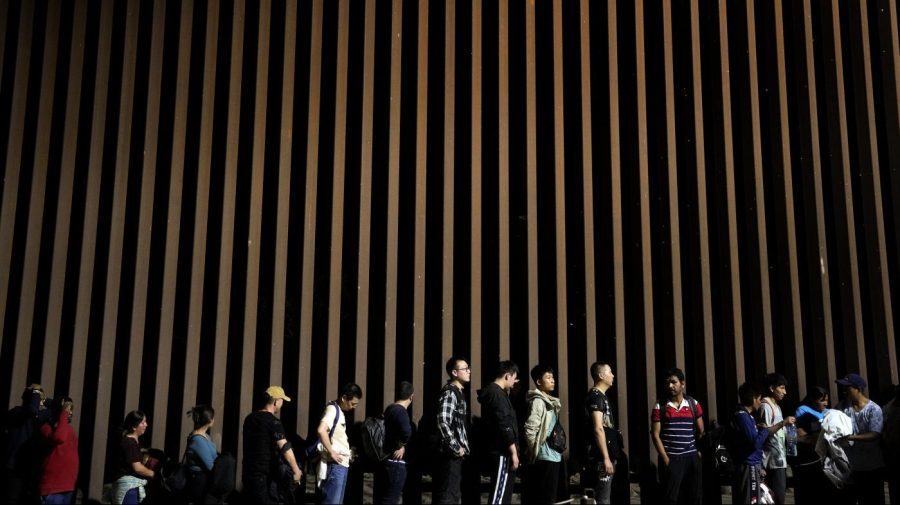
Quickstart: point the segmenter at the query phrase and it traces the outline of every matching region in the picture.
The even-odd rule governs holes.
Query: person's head
[[[471,381],[471,369],[465,358],[454,356],[447,360],[445,367],[446,372],[451,381],[457,381],[463,385]]]
[[[36,384],[31,384],[24,389],[21,397],[22,405],[27,405],[31,403],[33,397],[36,395],[39,397],[39,402],[42,406],[46,399],[46,395],[41,385],[34,383]]]
[[[843,379],[839,379],[835,381],[841,389],[841,391],[849,401],[857,401],[865,396],[867,385],[866,381],[859,375],[854,373],[851,373],[846,375]]]
[[[285,402],[290,402],[291,398],[287,396],[285,391],[282,387],[273,385],[266,389],[264,393],[264,399],[265,403],[264,410],[268,410],[274,413],[278,413]]]
[[[555,384],[554,369],[548,365],[539,364],[532,368],[530,374],[538,390],[548,393],[552,392],[555,388]]]
[[[209,405],[196,405],[186,413],[191,417],[194,425],[194,430],[199,430],[203,428],[208,428],[213,425],[215,417],[215,410]]]
[[[59,415],[63,412],[67,412],[69,421],[71,421],[75,407],[74,402],[70,397],[62,395],[54,398],[51,407],[51,411],[54,421],[58,419]]]
[[[134,436],[139,437],[144,434],[149,424],[145,413],[139,410],[133,410],[127,414],[122,424],[122,431],[124,436]]]
[[[595,384],[601,384],[611,388],[614,382],[614,375],[610,365],[602,361],[598,361],[591,364],[590,371],[591,377]]]
[[[765,394],[769,397],[774,399],[778,402],[782,401],[787,393],[787,379],[782,374],[776,373],[769,373],[764,378],[764,384],[766,389]]]
[[[683,371],[678,368],[671,368],[663,373],[663,385],[669,397],[674,398],[681,394],[683,394],[685,385],[685,377]]]
[[[739,403],[741,406],[749,408],[754,411],[758,409],[761,403],[761,395],[758,389],[753,384],[746,382],[739,386],[738,391],[738,395]]]
[[[339,404],[342,410],[346,412],[352,411],[358,406],[363,395],[362,389],[356,383],[349,383],[342,387]]]
[[[811,386],[806,395],[801,402],[802,405],[805,405],[819,412],[823,412],[828,407],[829,401],[829,396],[828,392],[825,388],[818,386]]]
[[[414,393],[414,389],[412,383],[407,381],[402,381],[397,387],[395,395],[395,402],[403,401],[407,400],[412,401]]]
[[[502,389],[509,390],[518,382],[518,366],[513,362],[509,360],[505,360],[499,362],[496,368],[495,375],[495,381]]]

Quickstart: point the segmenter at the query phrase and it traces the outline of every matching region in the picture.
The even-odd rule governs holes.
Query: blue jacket
[[[731,421],[728,447],[733,460],[738,464],[752,466],[761,464],[763,456],[763,447],[768,437],[768,428],[758,428],[754,419],[743,407],[739,406]]]

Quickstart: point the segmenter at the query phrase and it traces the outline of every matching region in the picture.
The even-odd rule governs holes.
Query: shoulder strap
[[[336,402],[331,402],[330,405],[334,406],[336,411],[335,419],[334,420],[331,428],[329,432],[329,437],[330,439],[333,435],[341,413],[340,409],[337,404]]]
[[[194,453],[190,450],[190,444],[194,437],[199,436],[199,435],[194,434],[190,434],[187,440],[185,451],[182,460],[182,464],[185,464],[187,462],[189,454],[190,454]]]

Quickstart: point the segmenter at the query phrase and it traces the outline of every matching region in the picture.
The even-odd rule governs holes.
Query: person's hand
[[[343,456],[338,453],[333,449],[329,452],[330,459],[334,462],[339,464],[343,463],[344,458],[343,457]]]
[[[663,454],[662,459],[664,466],[668,467],[670,462],[670,460],[668,456]]]
[[[511,456],[511,469],[512,471],[516,471],[519,467],[519,461],[518,454],[514,452]]]
[[[293,481],[295,484],[299,483],[302,479],[303,475],[303,471],[298,468],[293,473]]]
[[[613,475],[615,472],[615,467],[612,462],[609,458],[605,458],[607,459],[604,459],[604,469],[606,474],[609,475]]]
[[[396,460],[402,460],[405,453],[405,447],[400,447],[400,448],[393,452],[392,457],[391,459]]]
[[[795,424],[796,420],[795,416],[786,416],[788,417],[784,418],[784,422],[785,426],[790,426]]]
[[[460,458],[463,458],[465,456],[465,452],[463,448],[462,447],[458,449],[458,454]]]

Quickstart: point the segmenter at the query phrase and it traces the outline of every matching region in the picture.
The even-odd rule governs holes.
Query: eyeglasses
[[[460,368],[454,369],[457,371],[461,371],[470,372],[470,367],[466,367],[464,368]]]

